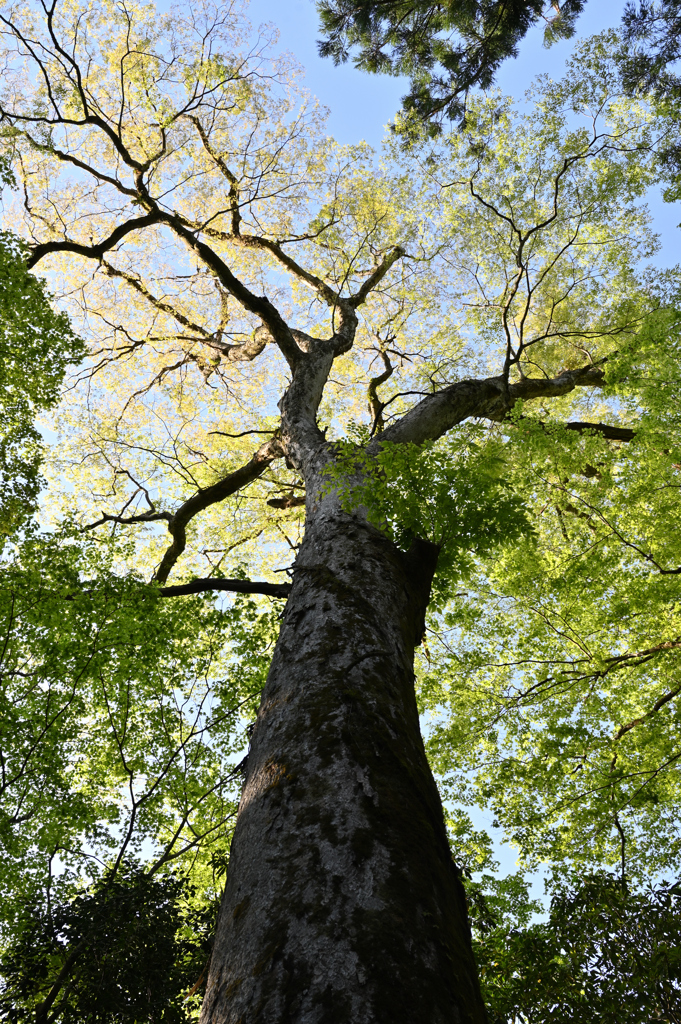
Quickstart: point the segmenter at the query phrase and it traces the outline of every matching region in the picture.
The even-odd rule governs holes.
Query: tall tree
[[[78,390],[64,406],[52,485],[52,512],[62,507],[109,557],[109,585],[148,605],[121,638],[106,605],[97,614],[89,572],[70,562],[67,587],[50,588],[49,600],[90,610],[106,641],[88,678],[98,691],[97,741],[128,789],[129,836],[143,812],[167,847],[227,825],[229,808],[201,823],[201,788],[185,789],[192,772],[173,772],[188,750],[183,715],[167,716],[198,680],[211,688],[213,644],[193,651],[202,591],[245,592],[287,599],[252,734],[202,1020],[483,1021],[486,1016],[476,978],[462,884],[451,855],[440,800],[421,739],[414,687],[414,650],[423,638],[429,602],[436,613],[482,557],[521,546],[531,526],[521,493],[505,478],[505,451],[525,408],[549,406],[575,435],[617,440],[626,428],[585,418],[617,348],[629,351],[660,302],[636,280],[635,265],[653,248],[638,201],[650,178],[648,152],[664,128],[640,104],[619,102],[605,40],[586,53],[563,85],[548,87],[530,120],[521,123],[499,98],[479,102],[469,135],[440,152],[376,165],[365,147],[343,150],[325,138],[318,113],[286,79],[291,69],[243,46],[244,29],[234,6],[189,8],[165,18],[150,8],[104,3],[5,10],[2,120],[23,184],[32,263],[50,269],[93,347]],[[133,731],[127,702],[136,679],[141,685]],[[270,579],[245,579],[234,559]],[[619,406],[603,402],[601,415],[616,421]],[[136,577],[145,570],[154,578],[145,595]],[[269,438],[253,451],[251,435]]]

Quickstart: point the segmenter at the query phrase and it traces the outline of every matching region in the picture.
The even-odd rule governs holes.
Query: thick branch
[[[564,429],[580,433],[586,433],[590,432],[597,433],[609,440],[624,442],[631,442],[636,436],[636,431],[630,428],[619,427],[601,423],[596,423],[584,421],[573,421],[560,424]],[[543,421],[522,417],[520,422],[527,421],[537,424],[544,429],[551,426],[557,426],[558,424],[547,424]]]
[[[164,597],[170,597],[190,595],[210,591],[219,591],[250,594],[258,594],[280,598],[287,598],[291,590],[291,584],[287,583],[279,584],[270,583],[265,581],[252,581],[237,579],[205,578],[207,579],[196,579],[184,584],[160,588],[159,593]]]
[[[565,429],[580,432],[585,432],[592,431],[600,434],[605,438],[609,440],[628,442],[633,440],[636,435],[636,431],[630,428],[617,427],[601,423],[595,423],[575,421],[564,424]]]
[[[277,259],[291,274],[312,287],[329,307],[339,311],[340,323],[334,334],[338,355],[348,351],[352,345],[357,324],[356,308],[365,302],[369,294],[380,282],[396,261],[406,253],[401,246],[394,247],[362,284],[356,293],[345,298],[325,281],[303,267],[283,249],[282,243],[259,235],[242,234],[236,225],[231,233],[204,226],[199,223],[177,216],[177,221],[197,236],[203,231],[209,236],[236,243],[245,247],[267,251]],[[234,176],[229,169],[223,168],[223,172],[231,183]]]
[[[26,265],[30,270],[46,255],[56,252],[68,252],[78,254],[88,258],[100,259],[109,251],[123,238],[130,233],[158,223],[161,219],[157,211],[152,211],[144,216],[132,219],[117,226],[108,237],[97,243],[87,245],[67,239],[51,241],[34,245]]]
[[[259,317],[292,369],[299,363],[301,352],[294,339],[292,332],[274,305],[264,296],[257,296],[241,281],[232,272],[227,264],[208,245],[197,238],[194,232],[184,227],[179,218],[173,215],[163,215],[159,210],[159,214],[185,244],[198,255],[204,264],[210,268],[221,283],[237,300],[243,308]]]
[[[27,264],[30,270],[46,255],[53,252],[69,252],[99,260],[124,237],[133,231],[159,223],[166,223],[212,271],[220,282],[237,300],[243,308],[259,317],[280,349],[292,368],[296,365],[300,356],[300,351],[288,326],[272,303],[264,296],[257,296],[241,281],[234,275],[224,260],[205,243],[198,239],[195,232],[185,227],[180,217],[162,211],[151,198],[142,183],[137,184],[144,204],[151,210],[146,216],[131,219],[117,226],[108,237],[97,243],[87,245],[66,239],[52,241],[35,245]]]
[[[290,494],[283,498],[272,498],[267,501],[268,506],[279,509],[287,509],[305,506],[306,502],[306,498],[305,495],[296,495]]]
[[[272,461],[284,454],[279,442],[275,437],[262,446],[247,463],[210,487],[200,490],[183,504],[168,523],[168,530],[174,539],[165,553],[154,578],[157,582],[164,583],[186,546],[186,526],[193,517],[210,506],[223,500],[258,478]]]
[[[454,426],[471,417],[478,417],[501,423],[519,400],[529,401],[549,397],[558,397],[569,393],[577,387],[602,387],[604,383],[603,370],[597,366],[588,366],[573,370],[565,370],[553,379],[525,378],[509,386],[506,390],[503,376],[458,382],[426,397],[400,419],[385,430],[381,436],[381,441],[422,444],[426,441],[437,439]]]

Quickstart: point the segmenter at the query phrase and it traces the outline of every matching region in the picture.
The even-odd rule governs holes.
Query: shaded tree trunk
[[[413,650],[421,638],[438,548],[420,541],[405,555],[360,517],[341,512],[335,502],[323,501],[310,518],[253,736],[202,1017],[203,1024],[380,1024],[449,1024],[486,1021],[471,948],[464,892],[448,846],[440,798],[425,755],[414,692]]]

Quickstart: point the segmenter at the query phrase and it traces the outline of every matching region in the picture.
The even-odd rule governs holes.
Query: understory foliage
[[[12,1024],[58,1020],[68,1024],[86,1021],[115,1021],[123,1024],[150,1021],[172,1024],[188,1020],[188,1014],[200,1000],[194,995],[206,972],[218,903],[197,907],[191,885],[184,879],[171,875],[153,877],[130,862],[123,862],[117,871],[104,871],[92,889],[63,904],[52,898],[46,906],[25,906],[18,940],[1,962],[5,990],[0,997],[0,1018]],[[72,982],[62,990],[54,984],[63,971],[68,971]]]
[[[453,854],[467,874],[487,999],[498,1019],[547,1020],[560,1000],[566,1022],[600,1004],[605,1022],[616,997],[633,992],[630,1021],[673,1020],[675,890],[644,888],[651,873],[675,877],[680,863],[678,662],[681,561],[679,407],[681,292],[678,272],[648,267],[657,248],[643,200],[676,125],[669,107],[622,95],[613,32],[579,47],[563,81],[540,80],[524,114],[496,92],[470,101],[466,130],[404,151],[389,138],[383,153],[334,144],[289,59],[275,59],[252,37],[239,4],[199,4],[164,15],[147,3],[59,0],[47,21],[40,5],[3,6],[0,139],[22,190],[8,195],[7,218],[25,241],[1,235],[0,359],[6,384],[0,580],[0,940],[6,1019],[19,1022],[55,992],[46,1020],[192,1020],[200,995],[207,924],[223,884],[248,739],[277,634],[280,604],[301,539],[306,488],[284,445],[278,406],[292,381],[279,318],[301,350],[330,335],[339,345],[316,416],[336,452],[324,485],[406,551],[416,536],[441,547],[426,635],[417,657],[417,690],[432,764],[446,800]],[[488,383],[488,403],[421,437],[399,431],[460,384]],[[485,809],[520,853],[520,872],[496,877],[491,838],[475,827],[471,808]],[[556,894],[548,923],[534,925],[523,871],[544,863]],[[618,968],[608,928],[658,985],[643,992],[643,974]],[[48,424],[56,439],[43,459],[35,417],[56,404]],[[124,932],[159,973],[151,995]],[[25,259],[48,275],[57,313],[41,280],[26,269]],[[33,521],[42,458],[47,485]],[[250,584],[258,595],[224,596]]]
[[[23,899],[33,899],[55,872],[61,886],[91,872],[97,877],[100,857],[116,865],[145,848],[150,875],[169,865],[193,864],[197,849],[218,864],[225,855],[238,792],[237,766],[245,740],[240,722],[253,718],[267,666],[267,651],[273,627],[272,617],[247,599],[226,610],[198,597],[178,603],[160,601],[154,589],[114,571],[120,549],[91,545],[72,535],[27,537],[2,567],[0,606],[3,624],[2,783],[0,790],[4,855],[0,864],[5,922],[16,920]]]
[[[114,569],[125,552],[115,545],[88,544],[75,532],[25,537],[6,558],[0,579],[0,614],[3,624],[2,655],[0,815],[3,855],[1,862],[4,995],[0,999],[8,1021],[34,1020],[33,1009],[58,981],[73,979],[44,1020],[145,1020],[184,1021],[199,1006],[205,974],[194,953],[184,965],[183,940],[176,939],[180,896],[190,921],[212,920],[222,884],[236,811],[245,739],[242,724],[254,717],[267,668],[275,623],[272,615],[248,598],[220,610],[212,599],[188,598],[180,605],[160,600],[154,589]],[[190,929],[188,950],[205,948]],[[198,994],[187,1002],[183,1000],[196,981]],[[145,864],[132,870],[129,859]],[[77,945],[78,961],[69,959]]]
[[[475,907],[473,920],[476,954],[491,1024],[560,1022],[564,1024],[639,1024],[656,1020],[676,1024],[681,1018],[681,894],[677,888],[664,885],[633,891],[612,875],[599,872],[555,893],[546,920],[522,928],[500,921],[488,904]]]

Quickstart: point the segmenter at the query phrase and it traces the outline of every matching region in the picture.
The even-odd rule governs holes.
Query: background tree
[[[261,672],[274,616],[215,608],[199,591],[245,592],[288,598],[252,735],[203,1018],[383,1020],[483,1020],[462,890],[419,730],[412,653],[423,638],[429,601],[436,631],[454,594],[495,567],[533,558],[542,525],[539,491],[552,495],[553,479],[529,479],[522,444],[545,444],[542,457],[563,461],[563,430],[575,443],[573,474],[612,458],[640,421],[638,369],[645,366],[647,329],[673,315],[667,301],[635,276],[638,263],[655,249],[638,202],[652,176],[649,154],[670,128],[639,102],[621,100],[607,37],[584,52],[564,83],[538,92],[534,114],[522,122],[498,96],[478,102],[467,135],[409,158],[397,152],[378,165],[365,147],[343,150],[324,137],[319,114],[286,79],[292,70],[244,47],[245,30],[234,7],[189,9],[164,19],[151,9],[103,5],[5,9],[3,127],[22,181],[32,263],[49,269],[92,353],[59,416],[49,513],[73,524],[56,535],[67,584],[45,588],[67,637],[72,608],[88,696],[77,719],[81,747],[58,746],[65,793],[85,796],[65,827],[52,818],[52,849],[74,874],[91,854],[117,863],[151,843],[151,867],[193,857],[208,890],[212,837],[223,865],[233,810],[229,755],[242,738],[237,717],[262,680],[237,663],[245,653]],[[24,650],[34,685],[46,675],[31,635],[31,605],[19,620],[9,616],[15,686],[25,679]],[[46,633],[33,628],[73,689],[72,708],[81,692]],[[674,451],[665,447],[657,471],[674,475]],[[239,646],[239,630],[257,629],[258,643]],[[607,380],[611,363],[622,372],[619,392]],[[32,568],[29,552],[20,552],[15,572]],[[645,563],[668,554],[640,546]],[[619,833],[602,854],[620,857]],[[112,827],[98,825],[105,799]],[[53,564],[35,557],[36,575]],[[251,435],[269,438],[254,451]]]
[[[626,49],[622,57],[622,72],[625,89],[631,95],[649,94],[653,96],[659,107],[678,120],[681,95],[681,80],[675,69],[681,53],[679,40],[681,36],[681,7],[676,0],[665,0],[665,3],[627,3],[624,18],[624,40]],[[672,138],[659,155],[663,178],[669,183],[664,196],[670,201],[678,199],[681,176],[681,150],[677,138]]]
[[[14,946],[3,959],[4,991],[0,996],[0,1013],[10,1023],[51,1021],[78,1022],[85,1020],[126,1022],[155,1021],[172,1022],[187,1021],[187,1005],[206,971],[217,906],[198,913],[191,903],[192,894],[185,880],[170,876],[153,877],[127,862],[114,872],[105,872],[93,889],[70,902],[32,908]]]
[[[535,1024],[559,1020],[570,1024],[597,1019],[605,1024],[639,1024],[644,1021],[659,1020],[673,1024],[681,1018],[681,958],[679,954],[679,896],[677,888],[661,885],[643,890],[623,887],[620,879],[607,874],[594,874],[571,888],[563,887],[553,896],[547,921],[518,928],[516,921],[505,919],[493,902],[481,903],[475,923],[476,951],[484,991],[493,1024],[531,1021]]]
[[[321,56],[330,56],[336,64],[343,63],[354,53],[354,65],[367,72],[409,76],[411,89],[403,99],[402,117],[397,123],[401,131],[412,132],[417,124],[427,123],[430,134],[438,134],[445,119],[463,124],[470,90],[490,88],[501,62],[518,54],[518,46],[535,24],[544,25],[544,46],[573,35],[585,0],[566,0],[562,4],[530,0],[479,2],[412,0],[321,0],[317,3],[324,39],[318,44]],[[646,2],[625,4],[623,15],[625,49],[621,55],[623,85],[630,94],[637,89],[667,97],[678,96],[678,78],[672,69],[679,55],[679,0],[661,0],[657,3]]]
[[[681,27],[681,7],[677,0],[665,0],[661,3],[644,2],[637,4],[630,2],[626,5],[623,21],[625,42],[634,48],[624,67],[624,81],[629,92],[641,91],[645,93],[655,92],[661,96],[678,98],[679,80],[674,71],[674,65],[679,58],[679,34]]]
[[[533,25],[543,22],[545,44],[571,36],[586,0],[566,0],[561,4],[532,0],[497,0],[477,2],[414,0],[321,0],[318,5],[324,39],[319,45],[321,56],[331,56],[336,64],[345,62],[354,50],[356,66],[365,71],[409,76],[411,89],[403,99],[403,112],[430,123],[430,130],[436,134],[443,119],[459,122],[465,115],[467,95],[471,89],[489,89],[501,62],[517,55],[519,45]]]

